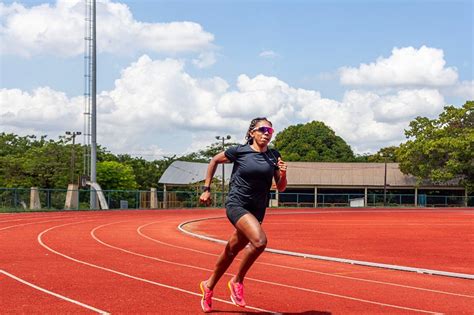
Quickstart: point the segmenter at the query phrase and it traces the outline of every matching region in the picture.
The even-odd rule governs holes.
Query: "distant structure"
[[[270,206],[289,207],[322,207],[359,206],[379,207],[385,206],[423,207],[474,206],[474,195],[468,193],[464,187],[460,186],[458,181],[454,180],[442,183],[435,183],[428,180],[419,181],[413,176],[404,174],[400,171],[398,163],[361,163],[339,162],[287,162],[288,166],[287,178],[288,182],[287,188],[284,193],[279,193],[273,183],[270,195]],[[199,187],[204,181],[208,164],[204,163],[175,161],[165,170],[159,181],[164,187],[163,191],[165,207],[174,207],[170,202],[166,203],[167,199],[167,188],[175,186],[192,186]],[[229,182],[232,170],[232,164],[226,164],[226,175],[225,182]],[[182,207],[182,203],[175,202],[176,207]]]
[[[84,144],[86,149],[84,151],[84,175],[88,176],[91,183],[96,183],[97,140],[96,117],[96,0],[85,0],[85,38],[84,67],[85,71],[84,76],[84,138]],[[90,206],[91,209],[97,209],[97,197],[95,191],[91,185]]]

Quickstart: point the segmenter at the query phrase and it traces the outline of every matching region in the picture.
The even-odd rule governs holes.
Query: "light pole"
[[[386,200],[387,182],[387,157],[384,153],[380,153],[380,155],[384,160],[384,191],[383,200],[384,208],[387,204]]]
[[[70,183],[73,184],[74,182],[74,178],[75,160],[75,146],[74,148],[75,142],[75,138],[77,135],[81,135],[81,132],[76,131],[72,132],[70,131],[66,131],[65,133],[66,135],[70,135],[72,139],[72,143],[71,162],[70,179]]]
[[[386,201],[386,196],[387,180],[387,157],[384,157],[384,206],[385,208],[387,204]]]
[[[222,205],[224,208],[225,200],[225,170],[224,163],[222,163]],[[222,150],[225,150],[225,143],[224,145],[225,140],[228,140],[232,137],[229,135],[225,136],[216,136],[215,138],[218,140],[222,140]]]

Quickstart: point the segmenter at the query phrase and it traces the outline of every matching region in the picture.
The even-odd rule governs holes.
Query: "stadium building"
[[[468,195],[466,190],[454,181],[440,184],[427,181],[418,181],[415,177],[403,174],[400,170],[398,163],[347,163],[307,162],[287,162],[288,166],[287,176],[288,184],[285,192],[279,193],[273,188],[271,193],[269,205],[276,207],[328,207],[351,206],[355,207],[364,206],[372,207],[379,206],[433,207],[458,206],[474,206],[474,195]],[[168,191],[179,191],[180,187],[196,187],[195,192],[204,180],[208,163],[175,161],[166,170],[158,182],[164,186],[163,200],[167,207],[172,207],[172,203],[166,204],[169,196]],[[222,165],[219,165],[214,176],[217,182],[213,187],[215,206],[222,206],[219,202],[222,198]],[[227,187],[232,171],[232,164],[224,164],[224,171],[225,184]],[[172,202],[179,206],[179,201],[174,192]]]

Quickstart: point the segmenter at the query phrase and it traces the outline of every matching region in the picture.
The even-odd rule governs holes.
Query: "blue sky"
[[[403,130],[413,118],[419,115],[436,117],[446,104],[461,105],[473,96],[473,1],[166,1],[99,1],[98,42],[98,91],[103,94],[99,99],[99,142],[117,153],[131,152],[148,158],[193,151],[212,143],[216,134],[231,134],[236,141],[241,141],[249,121],[256,115],[269,115],[278,131],[292,124],[322,120],[348,142],[357,153],[374,152],[383,147],[404,141]],[[80,49],[82,28],[69,26],[70,21],[81,22],[79,13],[82,0],[57,1],[34,1],[2,1],[2,28],[0,117],[4,131],[26,134],[46,134],[55,138],[67,127],[82,128],[81,97],[83,91],[83,56]],[[67,27],[61,32],[61,20]],[[177,42],[163,49],[172,40]],[[165,42],[161,36],[169,36]]]

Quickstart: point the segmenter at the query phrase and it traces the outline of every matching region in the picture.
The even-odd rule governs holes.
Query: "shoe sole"
[[[246,307],[246,304],[240,305],[242,304],[237,303],[233,296],[232,289],[230,281],[229,280],[228,285],[229,289],[231,293],[230,298],[234,305],[244,308]]]

